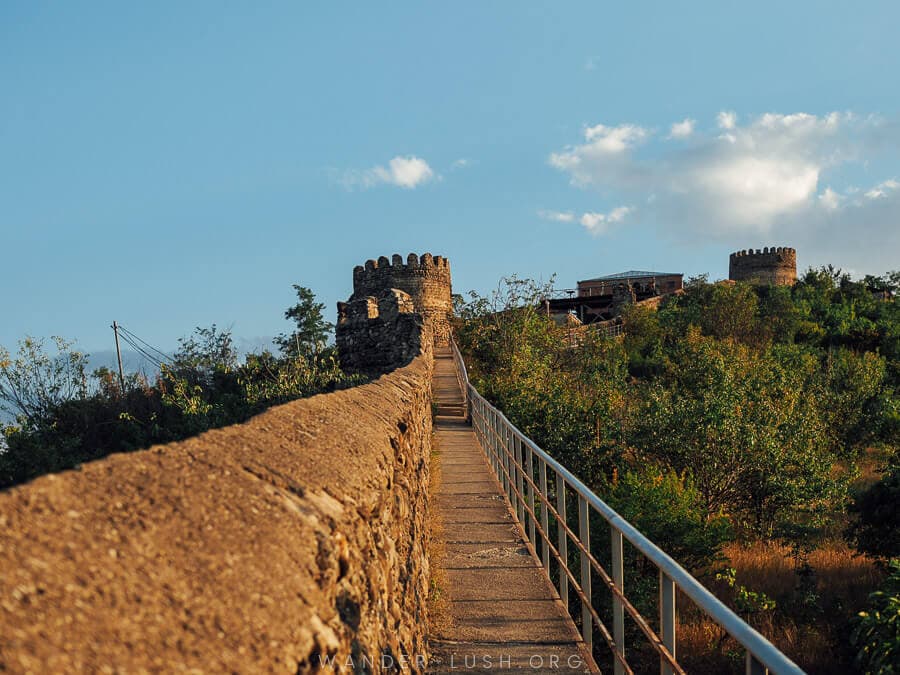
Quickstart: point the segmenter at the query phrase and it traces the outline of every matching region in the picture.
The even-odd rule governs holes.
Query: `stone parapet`
[[[425,552],[428,472],[431,445],[431,354],[427,350],[405,366],[370,384],[277,406],[243,424],[206,432],[194,439],[110,457],[0,493],[0,671],[42,673],[113,672],[379,672],[408,658],[402,672],[416,671],[415,657],[423,654],[429,574]],[[380,317],[396,310],[398,319],[409,316],[400,297],[377,304]],[[327,659],[337,666],[321,668]]]
[[[336,343],[342,369],[348,372],[359,373],[374,377],[410,362],[422,350],[423,342],[430,342],[430,334],[425,331],[422,316],[416,312],[409,294],[397,289],[387,289],[378,296],[353,297],[348,303],[338,303],[338,320],[336,328]]]

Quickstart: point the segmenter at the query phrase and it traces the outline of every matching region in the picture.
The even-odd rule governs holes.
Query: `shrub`
[[[870,606],[868,610],[859,613],[851,639],[858,650],[856,661],[865,673],[877,673],[881,675],[889,675],[900,672],[900,560],[892,560],[889,565],[890,572],[882,588],[869,596]]]
[[[615,473],[604,491],[605,499],[618,513],[683,566],[692,571],[702,571],[723,560],[722,547],[732,539],[732,527],[727,517],[719,512],[708,518],[701,497],[688,474],[679,474],[672,470],[645,465],[641,468],[626,471],[620,476]]]
[[[883,560],[900,556],[900,494],[900,462],[895,460],[893,464],[886,472],[881,480],[862,493],[856,496],[850,510],[858,515],[857,520],[848,528],[848,537],[861,552]]]

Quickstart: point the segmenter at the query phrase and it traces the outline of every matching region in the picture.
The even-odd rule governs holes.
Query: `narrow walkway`
[[[576,627],[566,613],[553,586],[525,545],[523,533],[512,517],[509,506],[464,415],[463,401],[450,349],[437,349],[435,353],[434,391],[437,407],[435,430],[439,453],[441,481],[433,502],[443,525],[444,549],[442,563],[449,601],[444,621],[429,634],[430,656],[429,673],[495,671],[504,673],[593,672]]]

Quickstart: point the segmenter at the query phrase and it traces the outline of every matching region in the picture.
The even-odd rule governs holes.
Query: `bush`
[[[722,547],[732,539],[732,527],[727,517],[720,513],[708,518],[701,499],[688,474],[678,474],[674,471],[646,465],[642,468],[626,471],[620,476],[615,474],[603,492],[606,502],[643,534],[687,569],[694,572],[702,572],[723,560]]]
[[[889,566],[890,572],[884,583],[882,589],[869,595],[870,605],[868,611],[860,612],[856,620],[856,627],[851,636],[854,646],[858,649],[856,661],[865,673],[888,675],[900,672],[900,560],[892,560]]]
[[[342,373],[332,350],[322,347],[329,325],[321,321],[321,306],[314,303],[308,289],[296,287],[303,302],[287,311],[286,317],[296,321],[299,332],[286,339],[294,348],[285,350],[281,358],[266,352],[248,355],[241,364],[230,331],[198,327],[190,337],[179,339],[180,347],[172,362],[165,365],[153,385],[137,374],[127,376],[122,387],[116,374],[103,367],[89,376],[86,372],[87,356],[72,349],[72,344],[55,337],[56,355],[46,353],[42,340],[24,339],[15,358],[0,347],[0,408],[16,415],[16,423],[0,427],[0,489],[117,452],[128,451],[182,439],[214,427],[242,422],[271,405],[361,383],[363,378]],[[309,311],[316,315],[306,322]]]
[[[855,545],[860,552],[883,560],[900,556],[900,483],[900,462],[895,460],[881,480],[855,498],[850,510],[859,516],[848,530],[848,537]]]

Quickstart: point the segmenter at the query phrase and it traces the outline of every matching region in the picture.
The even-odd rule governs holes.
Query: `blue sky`
[[[164,350],[195,326],[217,322],[245,338],[273,335],[287,328],[281,313],[292,301],[292,282],[312,287],[329,308],[351,293],[351,267],[381,255],[429,251],[451,258],[455,291],[488,290],[507,273],[546,278],[555,271],[563,288],[582,278],[634,268],[726,276],[729,251],[768,245],[796,246],[801,267],[830,262],[859,274],[900,268],[900,48],[896,39],[900,8],[896,2],[612,3],[583,2],[186,3],[8,2],[0,3],[0,286],[4,290],[0,344],[10,347],[23,335],[65,335],[89,350],[109,349],[113,318]]]

